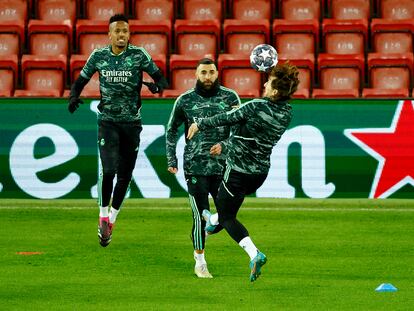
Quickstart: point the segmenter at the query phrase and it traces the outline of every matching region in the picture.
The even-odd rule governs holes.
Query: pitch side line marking
[[[267,207],[241,207],[241,210],[250,211],[269,211],[288,212],[292,211],[315,212],[393,212],[414,213],[414,208],[371,208],[293,208],[285,207],[287,208],[273,207],[275,208]],[[0,206],[0,210],[15,209],[25,209],[44,210],[48,209],[75,210],[92,210],[96,208],[88,207],[77,206],[69,207],[62,207],[58,206],[50,207],[51,206],[46,207],[38,206],[39,207],[5,206]],[[172,207],[168,206],[162,207],[151,207],[129,206],[124,207],[124,209],[129,209],[134,210],[138,209],[143,210],[160,210],[183,211],[181,210],[189,211],[191,207]]]

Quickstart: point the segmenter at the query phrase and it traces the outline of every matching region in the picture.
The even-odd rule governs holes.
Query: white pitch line
[[[251,211],[266,211],[289,212],[334,212],[391,212],[414,213],[414,208],[383,208],[379,207],[365,208],[311,208],[313,207],[305,208],[301,207],[297,208],[283,207],[244,207],[242,206],[240,210]],[[98,210],[98,208],[78,206],[66,207],[68,206],[46,206],[48,207],[38,206],[35,207],[31,206],[26,207],[20,206],[0,206],[0,210],[17,209],[22,209],[45,210],[49,209],[58,210],[90,210],[94,209]],[[191,211],[190,207],[157,207],[127,206],[122,209],[130,209],[137,210],[135,209],[146,210],[159,210],[182,211],[182,210]]]
[[[283,211],[281,212],[297,211],[314,212],[312,211],[321,212],[331,211],[333,212],[348,211],[352,211],[385,212],[414,212],[414,208],[402,209],[404,208],[300,208],[278,207],[245,207],[241,206],[240,210],[253,211]],[[141,207],[137,206],[135,207],[126,207],[128,208],[135,209],[158,210],[170,209],[166,207],[161,208],[157,207]],[[189,210],[189,208],[179,207],[169,208],[172,210]]]

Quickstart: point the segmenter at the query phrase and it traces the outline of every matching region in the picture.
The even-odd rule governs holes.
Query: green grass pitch
[[[115,226],[112,243],[105,249],[98,244],[97,231],[98,211],[95,200],[1,200],[0,205],[0,310],[254,310],[322,310],[383,311],[414,310],[414,202],[410,200],[342,200],[336,199],[318,200],[304,199],[284,200],[247,198],[239,213],[239,219],[246,225],[254,242],[268,256],[268,262],[263,268],[261,277],[254,283],[249,282],[248,256],[224,231],[207,239],[206,257],[213,279],[197,279],[193,273],[192,245],[189,237],[191,228],[191,211],[186,198],[171,199],[127,199]],[[374,289],[382,283],[391,283],[399,289],[392,293],[379,293]],[[40,252],[26,256],[20,252]]]

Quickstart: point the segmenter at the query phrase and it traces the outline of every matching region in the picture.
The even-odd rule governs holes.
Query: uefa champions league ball
[[[252,68],[258,71],[263,72],[267,72],[271,70],[278,62],[278,55],[276,50],[273,46],[266,44],[260,44],[255,47],[252,51],[250,55],[250,61]]]

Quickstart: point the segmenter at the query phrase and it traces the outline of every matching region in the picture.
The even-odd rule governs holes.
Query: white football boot
[[[199,266],[195,266],[194,271],[194,273],[198,276],[196,277],[203,278],[213,278],[213,277],[208,270],[207,265],[208,264],[203,264]]]

